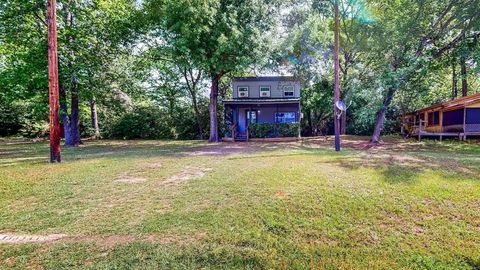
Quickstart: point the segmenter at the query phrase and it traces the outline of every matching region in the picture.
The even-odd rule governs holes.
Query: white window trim
[[[249,96],[249,87],[247,86],[238,86],[237,89],[237,97],[240,98],[248,98]],[[242,89],[246,89],[246,92],[247,93],[246,96],[241,97],[240,94],[241,91],[244,92],[245,90],[241,90]]]
[[[271,87],[269,86],[260,86],[259,88],[259,92],[260,98],[265,98],[269,97],[267,98],[271,97]],[[267,97],[263,97],[262,95],[262,91],[266,91],[261,89],[263,88],[268,88],[268,95]]]
[[[295,97],[295,87],[293,86],[284,86],[283,93],[284,97]],[[292,92],[292,95],[291,96],[287,96],[285,93],[287,92]]]
[[[297,112],[293,111],[277,111],[279,112],[275,112],[274,117],[275,115],[275,123],[298,123],[297,117],[297,115],[298,117]],[[284,113],[282,114],[289,113],[293,113],[294,115],[294,121],[292,122],[277,122],[278,118],[277,114],[281,114],[279,113]]]

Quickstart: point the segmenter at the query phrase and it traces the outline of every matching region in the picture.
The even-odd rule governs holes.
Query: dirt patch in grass
[[[135,242],[145,242],[161,244],[172,244],[185,245],[200,241],[208,235],[204,232],[200,232],[190,235],[181,235],[173,233],[159,234],[153,234],[144,236],[122,235],[108,235],[104,236],[98,235],[74,236],[70,236],[62,234],[40,235],[23,235],[11,233],[7,234],[0,234],[0,244],[16,244],[39,243],[86,243],[91,242],[97,245],[110,248],[119,245]]]
[[[225,143],[211,145],[195,148],[193,152],[186,153],[187,155],[192,156],[199,156],[212,155],[214,156],[219,155],[223,156],[233,154],[246,154],[255,152],[260,150],[259,144],[251,143],[237,143],[227,142]]]
[[[147,179],[142,177],[136,176],[130,176],[126,175],[128,176],[121,176],[115,179],[115,182],[120,183],[142,183],[147,181]]]
[[[279,191],[274,194],[274,195],[276,198],[283,199],[287,197],[288,197],[289,194],[285,192],[281,191]]]
[[[164,185],[168,185],[185,182],[191,180],[201,178],[207,173],[213,170],[211,168],[203,167],[194,167],[188,166],[190,167],[187,167],[179,173],[171,176],[166,179],[166,180],[161,183]]]
[[[346,135],[341,137],[342,147],[350,149],[361,150],[370,150],[374,151],[385,150],[406,151],[411,150],[415,151],[424,148],[424,144],[418,141],[398,138],[384,137],[380,143],[376,144],[370,144],[370,137],[360,136],[354,136]],[[334,144],[334,136],[322,136],[320,137],[308,137],[303,139],[303,145],[310,147],[314,147],[317,146],[331,148]]]
[[[67,236],[62,234],[40,235],[25,235],[9,233],[4,233],[6,234],[0,234],[0,244],[17,244],[32,243],[36,243],[51,242],[59,240],[66,237]]]
[[[162,166],[162,163],[158,162],[153,162],[155,163],[151,163],[146,166],[147,169],[157,169],[162,168],[163,164]]]

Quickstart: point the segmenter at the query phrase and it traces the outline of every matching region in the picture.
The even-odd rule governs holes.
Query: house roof
[[[279,98],[275,99],[269,98],[260,98],[256,99],[252,98],[247,98],[249,99],[238,99],[224,100],[223,103],[226,104],[278,104],[296,104],[300,103],[300,99],[298,98]]]
[[[452,110],[462,108],[471,104],[478,103],[480,102],[480,93],[464,97],[462,97],[452,100],[440,103],[435,104],[425,108],[420,109],[416,111],[408,113],[409,114],[414,114],[422,112],[430,111],[447,110]]]
[[[234,76],[233,81],[298,81],[292,76],[262,76],[258,77],[235,77]]]

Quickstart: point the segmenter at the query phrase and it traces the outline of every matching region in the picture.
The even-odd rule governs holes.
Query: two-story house
[[[301,115],[300,96],[301,87],[300,82],[293,77],[238,77],[233,79],[233,99],[224,101],[225,111],[226,136],[238,141],[247,140],[252,137],[283,137],[300,136],[300,126],[299,124]]]

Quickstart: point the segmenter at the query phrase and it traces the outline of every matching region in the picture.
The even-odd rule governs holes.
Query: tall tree
[[[210,121],[210,131],[209,142],[216,142],[220,140],[218,126],[218,115],[217,111],[219,90],[219,82],[224,75],[243,69],[259,60],[268,50],[268,32],[276,20],[277,9],[272,0],[219,0],[193,1],[183,0],[173,1],[151,0],[146,2],[149,18],[155,18],[153,25],[163,30],[163,39],[181,54],[188,56],[197,69],[202,71],[211,80],[209,109]]]
[[[48,40],[48,63],[49,85],[50,107],[50,162],[61,162],[60,143],[60,134],[59,111],[59,92],[58,67],[57,44],[56,7],[56,0],[48,0],[47,8]]]
[[[183,76],[186,84],[186,87],[190,96],[192,102],[192,106],[196,121],[198,128],[199,136],[200,140],[204,138],[203,126],[202,123],[200,110],[198,102],[199,94],[199,87],[202,81],[202,71],[195,71],[191,65],[184,66],[179,67],[181,70]]]
[[[376,26],[376,46],[371,51],[377,59],[379,54],[388,56],[388,62],[381,64],[383,71],[382,77],[384,90],[382,106],[377,112],[375,125],[371,140],[374,144],[379,142],[382,129],[384,124],[386,112],[391,104],[397,90],[405,84],[417,72],[425,67],[427,62],[437,59],[445,54],[458,47],[463,40],[479,37],[478,25],[480,20],[478,13],[480,0],[466,0],[430,1],[408,0],[400,1],[371,1],[378,20]],[[386,4],[390,8],[385,8]]]

